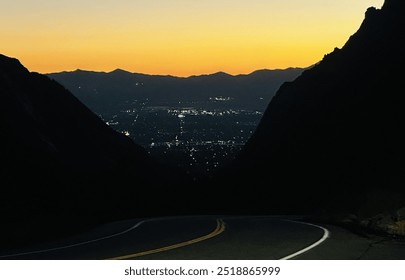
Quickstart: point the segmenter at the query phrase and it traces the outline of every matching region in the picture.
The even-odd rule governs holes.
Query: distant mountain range
[[[260,70],[247,75],[234,76],[221,72],[213,74],[183,78],[132,73],[118,69],[109,73],[77,70],[78,71],[49,74],[47,75],[62,84],[113,128],[128,135],[161,162],[184,169],[188,173],[198,176],[214,170],[230,161],[254,131],[266,107],[282,83],[293,80],[305,70],[297,67],[281,70]]]
[[[72,72],[67,72],[47,74],[53,79],[61,83],[85,104],[95,112],[102,114],[121,110],[134,100],[144,100],[151,106],[163,106],[206,102],[213,98],[230,98],[226,105],[230,108],[237,109],[243,108],[245,109],[264,110],[279,87],[286,81],[291,81],[301,74],[304,69],[298,68],[290,68],[282,70],[260,70],[247,75],[240,75],[234,76],[221,72],[209,75],[195,76],[184,78],[169,76],[148,75],[133,73],[118,69],[109,73],[77,70]],[[209,110],[215,104],[206,105]],[[217,105],[224,106],[218,103]]]
[[[270,103],[256,131],[247,144],[233,168],[225,177],[227,183],[231,177],[243,187],[234,187],[238,203],[242,200],[258,211],[287,211],[294,212],[313,211],[320,213],[327,211],[355,213],[359,215],[373,215],[384,212],[393,213],[401,207],[405,206],[405,132],[405,96],[403,92],[404,85],[405,41],[405,2],[401,0],[387,0],[381,9],[369,8],[361,27],[347,42],[341,50],[337,48],[314,67],[306,71],[294,81],[286,83],[282,86]]]

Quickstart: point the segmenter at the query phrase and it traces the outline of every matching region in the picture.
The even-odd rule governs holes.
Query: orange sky
[[[133,72],[185,76],[223,71],[232,74],[248,73],[258,69],[271,69],[293,67],[305,67],[317,62],[336,47],[341,47],[358,28],[363,20],[365,11],[369,6],[381,7],[384,0],[195,0],[35,0],[15,0],[2,3],[0,11],[0,53],[18,58],[29,70],[45,73],[79,69],[102,71],[109,71],[120,68]]]

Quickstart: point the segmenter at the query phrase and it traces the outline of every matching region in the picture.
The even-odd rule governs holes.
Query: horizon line
[[[92,73],[107,74],[111,74],[115,72],[124,72],[130,74],[138,75],[153,76],[166,77],[183,78],[187,78],[200,77],[209,76],[221,74],[226,75],[231,77],[246,76],[262,71],[285,71],[293,69],[302,69],[304,70],[310,68],[315,64],[304,67],[298,67],[292,66],[284,68],[273,68],[275,69],[265,68],[258,69],[247,73],[231,74],[222,70],[210,73],[192,74],[194,75],[185,76],[169,74],[154,74],[137,72],[133,72],[121,68],[117,68],[113,70],[109,71],[102,71],[83,69],[78,68],[74,70],[68,70],[56,72],[51,72],[45,73],[37,72],[44,75],[49,75],[66,73],[83,72]]]

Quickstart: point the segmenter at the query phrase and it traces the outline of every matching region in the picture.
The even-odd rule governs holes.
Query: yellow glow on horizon
[[[81,69],[100,71],[109,71],[120,68],[133,72],[186,76],[223,71],[232,74],[248,73],[258,69],[271,69],[293,67],[307,67],[317,62],[336,47],[341,47],[358,28],[363,20],[365,10],[370,6],[381,7],[384,0],[338,0],[209,0],[205,1],[189,0],[73,0],[45,1],[14,0],[3,4],[0,13],[0,37],[2,41],[0,53],[18,58],[29,70],[44,73]]]

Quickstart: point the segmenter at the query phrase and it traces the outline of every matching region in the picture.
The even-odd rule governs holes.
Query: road
[[[47,260],[88,260],[111,259],[122,260],[127,259],[188,260],[267,260],[290,259],[405,259],[405,243],[360,237],[337,227],[310,224],[288,217],[240,216],[236,217],[226,216],[200,216],[198,217],[172,217],[137,220],[122,221],[98,227],[90,232],[50,244],[10,251],[0,252],[0,259]]]

